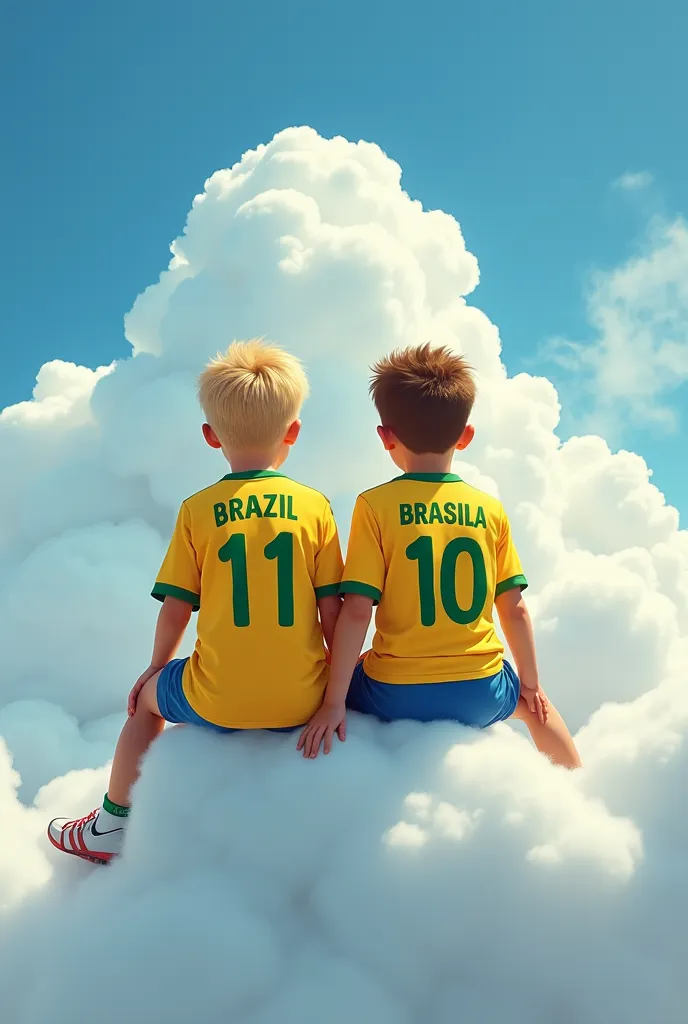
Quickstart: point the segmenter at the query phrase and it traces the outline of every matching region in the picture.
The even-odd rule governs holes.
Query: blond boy
[[[202,429],[207,444],[223,452],[232,472],[182,503],[171,542],[152,592],[163,603],[157,623],[152,661],[129,693],[128,718],[118,742],[103,806],[82,819],[51,821],[48,838],[61,851],[99,862],[108,862],[121,848],[140,759],[167,722],[199,725],[223,732],[253,729],[290,730],[306,723],[321,703],[328,676],[326,658],[340,605],[337,594],[343,567],[338,536],[329,502],[321,493],[293,481],[279,471],[300,433],[299,414],[309,388],[301,363],[277,347],[254,341],[238,342],[208,365],[199,380],[199,397],[207,420]],[[196,645],[191,658],[174,658],[193,610],[198,610]]]
[[[305,756],[316,757],[322,743],[327,754],[335,735],[345,738],[346,707],[383,719],[451,720],[482,728],[514,716],[525,721],[538,748],[558,764],[574,767],[581,763],[566,725],[540,689],[531,622],[522,594],[527,585],[503,507],[496,499],[468,485],[451,471],[454,453],[469,446],[475,431],[468,423],[475,396],[474,379],[465,361],[449,349],[424,345],[393,353],[374,367],[371,392],[380,417],[379,436],[401,475],[360,495],[355,506],[341,591],[346,596],[335,632],[330,679],[323,704],[297,742]],[[495,607],[518,671],[507,662],[492,619]],[[356,664],[376,604],[376,631],[371,651]]]

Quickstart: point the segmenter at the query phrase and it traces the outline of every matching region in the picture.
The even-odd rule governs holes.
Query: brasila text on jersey
[[[292,495],[278,494],[268,494],[260,495],[250,494],[245,502],[240,498],[232,498],[227,503],[221,502],[215,503],[213,507],[216,526],[220,527],[227,523],[255,518],[271,518],[298,521],[298,517],[294,512]]]
[[[400,503],[399,508],[400,525],[428,525],[436,523],[441,524],[486,528],[486,520],[483,507],[479,506],[473,511],[468,503],[447,502],[441,505],[437,501],[429,504],[417,502],[415,503]]]

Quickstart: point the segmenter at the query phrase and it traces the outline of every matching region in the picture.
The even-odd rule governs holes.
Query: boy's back
[[[337,593],[341,572],[341,557],[336,528],[328,500],[321,494],[272,469],[227,474],[223,479],[187,499],[182,505],[170,547],[152,592],[157,598],[181,597],[199,608],[195,650],[185,668],[182,683],[185,696],[197,714],[208,721],[227,728],[282,728],[307,719],[319,705],[326,680],[325,650],[316,605],[317,599]]]
[[[366,674],[384,683],[429,683],[485,678],[501,671],[503,648],[493,625],[494,598],[511,587],[527,586],[512,539],[508,520],[499,501],[469,485],[453,473],[407,473],[366,492],[357,498],[341,592],[363,594],[379,602],[373,648],[365,660]]]

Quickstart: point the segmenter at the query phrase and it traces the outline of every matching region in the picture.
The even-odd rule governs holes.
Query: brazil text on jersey
[[[213,505],[216,526],[220,527],[231,521],[258,518],[275,518],[298,521],[298,516],[294,513],[293,502],[293,495],[282,494],[263,494],[262,496],[251,494],[247,497],[245,505],[242,498],[231,498],[227,503],[218,502]]]
[[[399,503],[399,519],[401,525],[442,523],[450,525],[457,524],[461,526],[486,528],[486,520],[484,511],[482,506],[477,506],[474,519],[469,503],[445,502],[441,508],[439,502],[432,502],[429,506],[425,503],[416,502],[412,503]]]

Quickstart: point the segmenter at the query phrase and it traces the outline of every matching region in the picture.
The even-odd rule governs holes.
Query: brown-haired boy
[[[344,740],[346,707],[384,719],[451,720],[483,728],[512,716],[525,720],[537,748],[558,764],[576,768],[581,763],[566,725],[540,689],[532,627],[522,593],[527,585],[511,535],[510,525],[501,503],[450,473],[454,453],[469,446],[475,431],[468,423],[475,397],[475,384],[468,364],[450,349],[426,344],[396,352],[376,363],[370,390],[381,420],[378,435],[402,475],[360,495],[355,506],[341,591],[346,597],[335,631],[330,678],[323,704],[300,736],[298,745],[306,757],[316,757],[322,743],[329,753],[335,731]],[[492,624],[495,605],[519,675],[503,657],[504,649]],[[378,604],[373,647],[357,665],[374,604]]]
[[[222,732],[252,729],[290,730],[303,725],[320,705],[327,680],[326,646],[330,646],[340,603],[338,593],[342,564],[338,535],[329,502],[322,494],[278,472],[300,432],[299,414],[309,387],[299,360],[279,348],[256,341],[235,343],[207,367],[199,379],[199,395],[207,420],[202,429],[208,445],[222,450],[232,472],[182,503],[169,549],[152,591],[161,602],[151,663],[132,688],[128,703],[129,716],[118,742],[104,805],[82,819],[51,821],[47,836],[58,850],[104,863],[120,851],[129,811],[131,788],[138,775],[139,761],[167,722],[204,726]],[[174,658],[193,610],[199,609],[195,650],[189,659]]]

